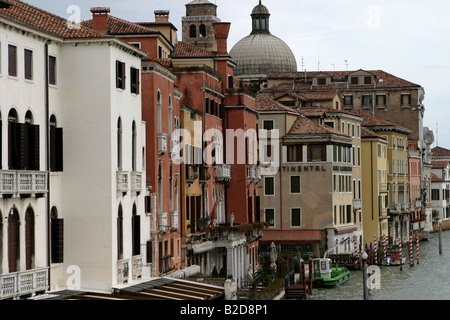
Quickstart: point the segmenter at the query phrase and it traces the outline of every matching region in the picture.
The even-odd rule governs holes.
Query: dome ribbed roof
[[[295,57],[288,45],[282,40],[277,37],[270,34],[260,33],[256,33],[248,36],[239,41],[230,51],[230,55],[237,65],[234,71],[234,75],[238,77],[240,76],[257,77],[265,76],[270,72],[297,72],[297,65]]]
[[[260,0],[259,6],[258,4],[254,9],[253,8],[252,15],[257,14],[270,14],[269,11],[266,6],[262,5]]]

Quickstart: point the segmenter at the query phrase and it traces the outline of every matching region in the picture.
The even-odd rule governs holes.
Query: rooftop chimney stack
[[[218,23],[213,23],[217,47],[217,55],[227,55],[228,53],[227,45],[227,41],[229,34],[231,23],[227,22],[222,22]]]
[[[154,10],[155,18],[155,22],[158,23],[169,23],[169,19],[170,11],[166,10],[156,10],[155,12]]]
[[[108,15],[110,12],[110,8],[106,7],[95,7],[90,10],[92,12],[93,16],[93,29],[98,32],[107,34],[106,33],[108,32],[108,28],[107,24],[108,20]]]

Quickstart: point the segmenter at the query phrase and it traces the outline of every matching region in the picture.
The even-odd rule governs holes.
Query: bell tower
[[[217,46],[214,28],[214,23],[221,22],[217,15],[217,5],[214,4],[206,0],[194,0],[187,4],[186,5],[186,16],[182,17],[182,41],[211,51],[217,51]]]

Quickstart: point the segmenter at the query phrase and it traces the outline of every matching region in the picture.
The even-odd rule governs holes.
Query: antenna
[[[318,71],[320,71],[320,54],[318,57]]]
[[[438,121],[436,124],[436,145],[438,148],[439,144],[439,132]]]
[[[348,60],[343,60],[345,61],[347,72],[348,70],[348,65],[349,67]]]
[[[335,71],[335,64],[332,64],[333,67],[333,71]]]

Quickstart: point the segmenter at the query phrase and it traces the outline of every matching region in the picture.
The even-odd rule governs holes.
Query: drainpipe
[[[49,161],[50,161],[49,124],[49,90],[48,59],[48,46],[51,41],[46,41],[44,47],[45,63],[44,61],[45,71],[45,97],[46,119],[46,160],[47,182],[47,244],[47,262],[49,270],[48,271],[48,288],[50,288],[50,272],[51,260],[50,256],[51,252],[51,246],[50,223],[51,219],[50,204],[50,165]]]

